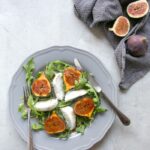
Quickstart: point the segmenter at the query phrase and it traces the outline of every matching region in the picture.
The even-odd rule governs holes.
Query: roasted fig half
[[[44,127],[45,131],[49,134],[55,134],[63,132],[66,128],[65,122],[54,112],[53,112],[51,116],[50,116],[45,120]]]
[[[49,81],[46,77],[44,73],[41,73],[40,77],[39,77],[33,81],[31,89],[32,89],[32,93],[36,96],[43,97],[45,97],[49,95],[51,91],[51,86]]]
[[[74,104],[74,111],[76,115],[82,116],[86,117],[91,118],[93,112],[95,107],[93,99],[89,97],[84,97],[80,99]]]
[[[69,67],[65,69],[64,72],[63,79],[66,87],[66,91],[70,90],[71,89],[75,86],[75,81],[77,80],[78,81],[80,77],[81,73],[80,71],[73,67]]]

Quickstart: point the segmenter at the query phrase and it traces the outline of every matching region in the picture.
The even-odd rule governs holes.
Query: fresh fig
[[[127,14],[132,18],[140,18],[145,16],[149,11],[149,5],[147,1],[148,0],[140,0],[133,2],[128,5],[127,8]]]
[[[130,23],[128,19],[129,18],[123,17],[125,16],[121,16],[117,18],[112,28],[109,28],[109,31],[113,31],[115,35],[120,36],[118,37],[123,37],[127,35],[130,29]]]
[[[137,57],[142,56],[144,56],[147,51],[148,47],[148,45],[147,38],[145,36],[139,35],[133,35],[129,37],[127,41],[127,49],[129,53],[133,56]]]

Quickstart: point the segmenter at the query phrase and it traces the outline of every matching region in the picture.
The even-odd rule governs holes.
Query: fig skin
[[[148,47],[148,45],[147,38],[145,36],[139,35],[133,35],[129,37],[126,44],[128,52],[133,56],[137,57],[144,56],[147,51]]]

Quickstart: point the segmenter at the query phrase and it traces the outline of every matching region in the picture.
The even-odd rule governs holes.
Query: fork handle
[[[29,109],[27,109],[28,117],[28,150],[34,150],[33,143],[32,132],[30,118],[31,110]]]
[[[122,112],[114,105],[108,97],[107,95],[106,97],[106,95],[103,91],[102,94],[105,99],[109,104],[114,111],[115,112],[122,123],[122,124],[126,126],[130,125],[130,119]]]

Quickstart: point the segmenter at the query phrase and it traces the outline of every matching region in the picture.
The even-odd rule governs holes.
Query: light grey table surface
[[[72,0],[0,0],[0,96],[0,150],[26,150],[26,144],[19,136],[16,132],[9,118],[8,107],[8,91],[12,77],[18,67],[27,56],[39,50],[56,45],[69,45],[89,51],[98,57],[102,62],[110,73],[116,85],[118,85],[120,78],[119,72],[113,52],[112,48],[99,27],[93,29],[89,29],[74,15],[73,8],[73,4]],[[125,127],[116,119],[111,129],[102,141],[96,144],[91,150],[147,150],[150,146],[150,72],[144,78],[139,81],[126,93],[121,93],[118,89],[118,100],[120,109],[126,113],[131,119],[132,123],[129,127]]]

